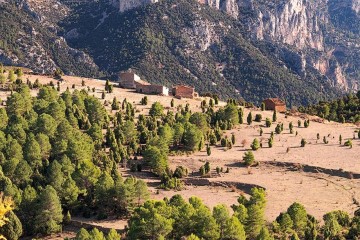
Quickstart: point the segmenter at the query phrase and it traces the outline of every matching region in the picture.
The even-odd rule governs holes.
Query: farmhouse
[[[139,76],[134,73],[130,71],[125,71],[127,72],[120,72],[119,77],[120,81],[119,82],[119,86],[124,88],[131,89],[135,89],[136,87],[136,83],[138,82],[142,82],[142,81]]]
[[[166,97],[169,93],[169,89],[167,87],[160,85],[153,85],[148,82],[141,80],[141,78],[130,70],[124,72],[120,72],[119,77],[120,78],[119,85],[120,87],[130,89],[136,89],[136,92],[147,94],[151,94],[166,95]]]
[[[178,98],[193,98],[198,97],[198,93],[196,91],[195,93],[195,88],[183,85],[178,85],[172,88],[172,92],[173,96],[177,97]]]
[[[265,109],[268,110],[276,110],[278,112],[286,112],[286,106],[285,102],[278,98],[268,98],[263,101],[265,105]]]
[[[169,95],[169,89],[166,87],[162,85],[153,85],[146,82],[146,84],[140,83],[136,83],[136,92],[140,93],[149,94],[155,94],[167,96]]]

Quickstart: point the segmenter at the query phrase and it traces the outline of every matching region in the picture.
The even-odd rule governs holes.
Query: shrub
[[[352,141],[353,140],[349,139],[344,143],[344,146],[350,146],[348,147],[352,148]]]
[[[269,118],[266,118],[265,123],[266,121],[266,127],[271,127],[272,122],[271,121]]]
[[[268,143],[269,148],[272,148],[273,144],[273,138],[269,138]]]
[[[260,114],[256,114],[255,117],[255,121],[257,122],[261,122],[262,118],[262,115]]]
[[[301,142],[301,147],[305,147],[306,143],[307,143],[305,139],[302,139]]]
[[[251,149],[255,151],[259,149],[260,148],[260,144],[258,139],[256,138],[255,138],[252,143],[251,145]]]
[[[255,159],[253,153],[251,151],[247,151],[249,152],[246,152],[243,158],[244,163],[246,166],[250,166],[254,163]]]

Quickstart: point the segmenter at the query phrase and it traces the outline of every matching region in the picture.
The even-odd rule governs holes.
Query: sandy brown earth
[[[170,156],[170,163],[171,168],[181,165],[185,166],[195,175],[191,178],[198,178],[196,173],[205,162],[209,161],[212,169],[218,166],[225,169],[229,166],[230,172],[218,175],[212,170],[212,177],[207,180],[215,186],[205,186],[187,185],[185,190],[177,192],[160,190],[155,189],[160,180],[147,173],[136,173],[137,176],[146,180],[152,193],[151,197],[155,199],[162,199],[179,193],[186,198],[193,196],[201,197],[205,203],[212,207],[220,203],[224,203],[229,206],[236,203],[239,195],[243,193],[249,193],[250,186],[255,185],[266,188],[267,200],[266,216],[269,221],[273,221],[280,212],[284,211],[295,201],[302,203],[310,213],[320,220],[325,213],[337,209],[345,210],[351,214],[359,207],[360,195],[360,169],[360,158],[358,154],[360,147],[360,141],[357,137],[357,126],[350,124],[342,124],[331,122],[319,123],[317,117],[311,117],[309,128],[297,127],[297,120],[304,121],[304,116],[288,116],[278,113],[277,123],[284,123],[284,131],[274,137],[274,147],[268,148],[267,142],[271,132],[276,128],[276,122],[269,129],[264,126],[266,117],[272,118],[272,112],[253,109],[245,109],[244,122],[250,110],[253,116],[258,113],[262,114],[263,119],[261,123],[253,122],[252,125],[243,124],[235,129],[224,132],[229,138],[233,132],[236,138],[236,142],[232,149],[227,150],[219,146],[213,147],[211,156],[207,156],[205,151],[195,153],[189,156]],[[138,103],[144,95],[136,93],[132,90],[114,88],[114,92],[106,95],[106,100],[111,102],[115,95],[120,102],[125,98],[136,105],[137,112],[147,114],[149,108],[153,102],[158,101],[163,104],[166,108],[170,108],[171,97],[148,95],[148,106],[143,106]],[[95,87],[95,93],[90,92],[100,99],[105,82],[101,80],[64,76],[65,81],[61,85],[61,92],[75,83],[77,89],[88,88],[81,86],[82,78],[90,88]],[[263,147],[254,153],[256,161],[261,162],[257,167],[246,168],[242,163],[242,158],[245,152],[250,149],[250,145],[254,138],[258,138],[263,143]],[[175,105],[189,103],[192,111],[199,111],[200,99],[175,99]],[[25,75],[23,79],[29,78],[33,83],[37,77],[41,83],[55,82],[57,81],[49,77],[30,75]],[[338,140],[341,133],[344,142],[355,137],[352,149],[340,145]],[[115,228],[119,226],[124,227],[125,223],[121,221],[117,222],[93,222],[102,226],[109,224]],[[294,134],[289,134],[288,123],[293,122],[294,128]],[[300,142],[303,137],[308,142],[304,148],[300,148]],[[0,98],[4,100],[9,93],[0,92]],[[328,144],[322,143],[323,135],[328,139]],[[263,136],[258,135],[261,126],[264,131]],[[236,191],[229,186],[237,186]],[[320,133],[320,140],[315,136]],[[32,91],[33,96],[38,92]],[[124,175],[130,174],[125,170]]]

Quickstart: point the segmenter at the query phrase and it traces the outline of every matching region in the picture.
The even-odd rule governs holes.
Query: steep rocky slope
[[[291,45],[301,52],[296,58],[301,58],[304,66],[308,64],[317,69],[321,74],[325,75],[330,79],[333,86],[346,90],[354,90],[358,89],[359,79],[359,62],[356,57],[360,52],[359,34],[360,32],[360,0],[346,0],[342,1],[334,0],[322,0],[318,1],[306,0],[278,0],[274,1],[256,0],[241,0],[237,1],[233,0],[198,0],[200,3],[208,5],[213,8],[223,11],[241,22],[247,31],[249,36],[257,40],[267,40],[275,43]],[[123,4],[129,0],[120,0]],[[132,8],[128,4],[127,9]]]
[[[0,44],[0,61],[10,64],[24,65],[42,72],[48,72],[58,66],[68,73],[91,76],[100,75],[101,70],[109,77],[115,77],[119,71],[131,68],[150,82],[166,84],[183,83],[195,86],[201,93],[212,92],[224,97],[242,97],[248,100],[258,102],[265,97],[278,96],[286,99],[289,106],[311,103],[331,98],[345,91],[357,90],[360,78],[359,7],[359,0],[346,0],[340,2],[336,0],[278,0],[274,1],[256,0],[199,0],[162,1],[150,0],[58,0],[23,0],[10,4],[1,4],[2,10],[10,14],[17,9],[12,21],[16,23],[18,29],[27,29],[27,31],[12,31],[4,26],[1,31],[8,32],[2,40],[6,44]],[[20,22],[17,18],[26,20]]]
[[[98,68],[90,56],[79,50],[69,47],[65,39],[57,34],[58,27],[57,24],[60,20],[66,17],[70,9],[58,2],[50,0],[42,0],[40,1],[30,0],[17,2],[11,1],[0,4],[0,31],[1,35],[0,42],[0,62],[9,65],[18,65],[28,67],[37,72],[46,73],[51,73],[57,68],[61,68],[65,73],[70,74],[93,76],[99,76],[99,72]]]

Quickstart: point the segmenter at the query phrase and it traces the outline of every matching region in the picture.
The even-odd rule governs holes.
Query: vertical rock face
[[[133,8],[138,7],[142,5],[144,5],[158,2],[158,0],[119,0],[118,5],[119,3],[119,11],[122,12],[126,11]],[[113,3],[112,3],[113,5],[115,4]]]
[[[352,9],[357,13],[359,13],[360,11],[360,0],[353,0],[352,3]]]
[[[323,1],[297,0],[287,0],[280,3],[273,4],[273,6],[269,3],[259,4],[259,1],[249,0],[239,0],[242,2],[239,5],[241,18],[241,12],[251,12],[252,16],[250,20],[245,18],[245,22],[248,23],[249,31],[253,30],[253,35],[258,39],[264,39],[284,43],[295,46],[300,49],[309,47],[321,51],[324,49],[323,36],[320,26],[320,22],[326,21],[325,11],[323,9]]]

